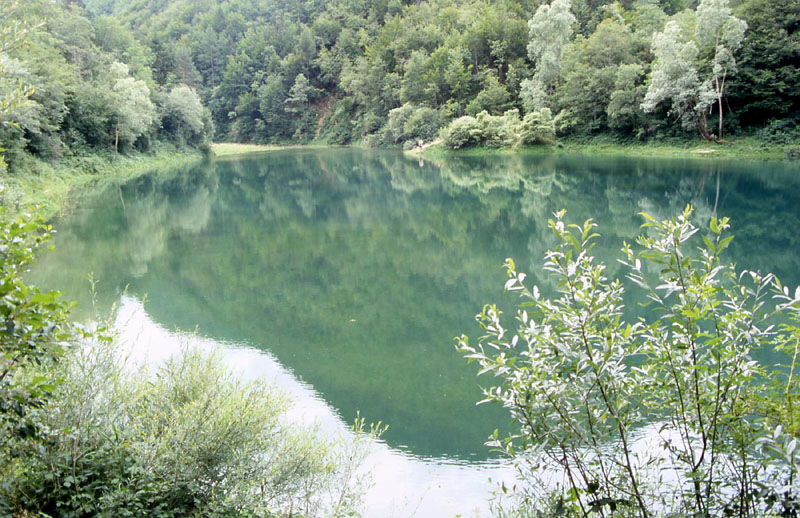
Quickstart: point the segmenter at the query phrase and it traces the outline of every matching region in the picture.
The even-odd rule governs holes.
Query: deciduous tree
[[[552,4],[544,4],[539,7],[533,17],[529,22],[529,34],[528,55],[536,66],[533,78],[523,82],[521,95],[528,108],[534,110],[544,108],[547,104],[547,99],[552,90],[559,75],[563,50],[571,37],[576,19],[570,10],[570,0],[553,0]]]
[[[144,82],[129,76],[128,67],[122,63],[116,62],[111,65],[111,74],[114,79],[112,90],[113,107],[115,116],[114,127],[114,144],[115,158],[117,154],[120,141],[132,143],[149,129],[154,120],[155,114],[155,109],[150,97],[150,90]]]

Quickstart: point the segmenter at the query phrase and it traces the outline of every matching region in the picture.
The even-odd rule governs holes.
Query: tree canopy
[[[9,50],[2,64],[4,82],[32,89],[30,106],[13,114],[18,125],[0,129],[12,165],[21,151],[49,157],[77,154],[83,149],[114,149],[118,134],[121,149],[145,149],[159,138],[198,145],[211,130],[219,141],[282,142],[318,139],[330,143],[396,144],[420,137],[431,138],[457,118],[486,111],[495,117],[515,108],[523,116],[546,107],[552,111],[558,135],[610,134],[627,139],[701,134],[718,140],[734,131],[763,131],[792,135],[800,81],[797,70],[800,0],[772,3],[761,0],[625,0],[612,3],[598,0],[438,0],[366,2],[362,0],[299,0],[295,2],[240,0],[86,0],[81,3],[33,0],[18,5],[3,25],[24,24],[36,28],[28,46]],[[123,119],[119,95],[142,83],[154,110],[135,110],[146,125]],[[424,130],[408,132],[401,139],[389,113],[406,105],[415,111],[426,107]],[[131,80],[108,85],[108,71],[114,62],[126,64]],[[189,92],[207,109],[201,115]],[[137,86],[142,101],[145,90]]]

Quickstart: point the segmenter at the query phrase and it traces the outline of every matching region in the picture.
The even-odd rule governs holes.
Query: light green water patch
[[[358,410],[369,419],[389,422],[388,444],[422,457],[480,460],[488,456],[483,441],[494,428],[506,426],[505,410],[476,405],[482,381],[454,350],[452,337],[462,333],[479,336],[473,317],[485,303],[497,302],[511,312],[516,299],[502,293],[504,259],[511,256],[546,293],[554,288],[539,280],[543,254],[555,243],[546,222],[553,212],[565,207],[575,222],[594,217],[603,235],[593,253],[607,264],[609,278],[624,274],[616,260],[623,240],[632,242],[641,231],[639,211],[669,218],[691,202],[702,224],[715,214],[732,216],[735,236],[729,258],[742,267],[774,271],[790,286],[800,282],[797,227],[800,222],[800,172],[793,164],[679,159],[655,159],[527,154],[488,156],[441,155],[432,160],[390,151],[351,149],[298,149],[208,163],[183,172],[162,172],[107,189],[57,225],[56,252],[45,257],[34,275],[40,284],[61,289],[88,309],[86,274],[92,270],[98,283],[99,308],[111,304],[124,290],[149,299],[145,307],[152,319],[169,329],[193,330],[215,339],[247,343],[267,351],[318,392],[349,422]],[[630,315],[639,310],[636,299],[628,302]]]

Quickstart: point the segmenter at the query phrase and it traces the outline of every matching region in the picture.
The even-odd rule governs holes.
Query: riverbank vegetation
[[[29,157],[31,172],[27,174],[9,174],[3,178],[3,189],[0,193],[0,201],[17,214],[22,214],[32,206],[36,206],[38,214],[47,219],[54,217],[78,205],[85,194],[101,188],[107,182],[123,182],[128,179],[153,170],[181,168],[201,161],[205,158],[199,151],[188,148],[180,148],[167,144],[161,144],[145,153],[131,153],[114,157],[112,152],[104,152],[74,157],[67,157],[55,160],[45,160]]]
[[[190,87],[178,83],[160,84],[154,81],[147,49],[122,27],[109,20],[98,22],[76,4],[34,0],[23,2],[5,0],[0,5],[0,17],[3,29],[0,41],[0,92],[2,96],[2,120],[0,126],[0,142],[5,152],[0,182],[4,187],[2,202],[9,205],[43,204],[49,216],[64,204],[68,190],[108,176],[125,176],[142,169],[180,161],[208,149],[208,140],[213,131],[213,124],[197,93]]]
[[[290,402],[264,380],[242,381],[230,372],[219,355],[187,350],[159,365],[138,365],[101,317],[85,326],[67,324],[70,305],[61,301],[57,292],[41,292],[19,277],[33,263],[35,253],[47,246],[50,230],[34,217],[14,218],[0,207],[1,313],[5,321],[0,343],[0,514],[14,516],[96,516],[111,513],[127,516],[313,516],[353,516],[363,488],[356,470],[368,449],[363,419],[356,422],[354,438],[334,439],[286,417]]]
[[[637,249],[624,243],[619,261],[626,269],[625,278],[606,278],[606,267],[589,253],[598,237],[592,220],[580,225],[567,225],[562,210],[549,223],[558,245],[545,256],[544,271],[553,285],[529,286],[511,258],[505,262],[508,278],[504,288],[522,298],[513,328],[494,305],[487,305],[477,318],[485,334],[476,345],[461,335],[456,346],[471,361],[478,361],[482,373],[494,374],[501,383],[485,390],[486,401],[502,403],[520,427],[505,439],[496,433],[489,443],[514,457],[523,476],[519,490],[523,509],[531,513],[547,509],[555,515],[587,516],[593,513],[630,516],[794,516],[800,508],[800,491],[797,484],[800,456],[796,448],[800,415],[795,400],[798,394],[797,361],[800,332],[800,291],[784,287],[773,275],[737,269],[720,258],[734,236],[727,235],[728,219],[712,217],[708,229],[699,229],[692,221],[692,209],[688,206],[679,217],[661,221],[643,213],[645,233],[636,240]],[[625,307],[626,291],[642,289],[648,302],[632,311]],[[778,364],[759,363],[754,355],[761,351],[784,354]],[[554,299],[547,294],[554,287]]]
[[[215,143],[211,145],[211,150],[215,156],[221,157],[225,156],[246,154],[255,153],[259,153],[283,149],[281,146],[257,144],[222,143]]]
[[[714,141],[745,142],[734,155],[795,157],[797,153],[799,81],[796,71],[800,3],[759,0],[566,1],[510,0],[488,6],[476,0],[300,2],[285,6],[281,2],[150,0],[133,3],[110,0],[70,2],[4,1],[4,25],[10,29],[2,46],[2,93],[11,104],[0,132],[8,166],[3,183],[22,183],[45,170],[78,168],[98,155],[112,159],[174,147],[206,148],[210,139],[235,143],[284,144],[311,143],[414,146],[441,138],[443,147],[510,147],[560,141],[573,148],[585,148],[587,142],[612,142],[614,147],[636,153],[672,141],[679,147],[702,148],[698,135]],[[547,115],[541,136],[526,130],[531,119]]]
[[[508,0],[490,3],[474,0],[451,0],[363,2],[359,0],[273,2],[173,0],[169,2],[147,1],[85,0],[96,24],[120,23],[147,51],[156,83],[184,83],[195,89],[208,107],[220,141],[271,143],[320,141],[335,144],[395,145],[433,139],[438,131],[465,116],[501,116],[517,108],[521,118],[547,107],[553,115],[558,139],[601,135],[616,139],[622,147],[631,139],[647,142],[685,136],[715,140],[744,135],[780,146],[788,146],[798,137],[798,78],[796,70],[800,2],[757,0],[626,0],[612,3],[605,0]]]

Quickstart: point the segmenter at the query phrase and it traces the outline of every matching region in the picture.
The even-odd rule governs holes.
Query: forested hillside
[[[178,83],[159,83],[154,78],[152,52],[112,18],[95,18],[77,2],[42,0],[26,0],[19,2],[5,0],[0,3],[3,43],[0,53],[0,92],[4,101],[0,141],[12,173],[28,169],[31,156],[47,159],[102,154],[111,156],[134,149],[147,150],[159,142],[170,141],[179,145],[201,146],[205,143],[212,126],[211,119],[194,90]]]
[[[664,31],[668,21],[675,20],[674,49],[696,72],[696,77],[671,77],[666,80],[694,91],[675,94],[679,97],[703,96],[702,83],[722,81],[714,73],[714,65],[728,67],[722,105],[725,115],[723,135],[741,128],[768,126],[771,134],[796,126],[797,120],[775,122],[798,110],[800,79],[796,65],[800,59],[800,1],[733,0],[731,14],[720,0],[707,2],[705,21],[696,0],[628,0],[611,4],[605,0],[555,1],[548,18],[529,26],[544,0],[433,0],[429,1],[301,0],[286,2],[274,0],[140,0],[136,1],[86,0],[87,7],[107,25],[112,14],[153,52],[153,75],[159,83],[186,83],[198,90],[212,111],[220,139],[257,141],[306,140],[322,135],[328,142],[343,143],[362,140],[389,143],[432,136],[445,122],[462,115],[474,115],[485,109],[496,116],[513,107],[525,111],[545,104],[556,115],[559,134],[610,132],[637,137],[672,135],[694,130],[695,121],[681,120],[681,104],[701,102],[668,95],[648,113],[642,110],[656,58],[652,35]],[[730,15],[747,23],[741,42],[727,41]],[[707,107],[709,133],[718,133],[718,104]],[[405,105],[412,107],[393,119],[390,111]],[[538,99],[533,83],[542,84],[546,99]],[[714,51],[723,45],[733,60]],[[556,3],[567,11],[559,22]]]
[[[15,15],[39,26],[29,45],[12,53],[12,77],[35,87],[34,102],[15,117],[20,126],[3,130],[7,148],[26,146],[32,153],[49,156],[85,148],[146,147],[153,138],[198,142],[214,123],[215,140],[249,142],[323,141],[329,143],[397,144],[432,138],[452,120],[485,112],[482,125],[503,124],[507,119],[486,117],[517,109],[519,118],[535,111],[553,117],[546,119],[558,136],[606,134],[628,140],[698,135],[717,141],[737,132],[752,133],[770,143],[785,144],[798,136],[800,97],[800,0],[626,0],[609,4],[606,0],[501,0],[132,0],[28,0],[18,5]],[[212,116],[204,121],[193,93],[197,92]]]

